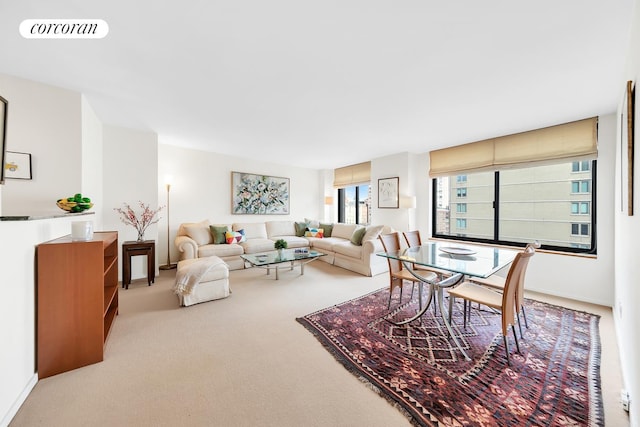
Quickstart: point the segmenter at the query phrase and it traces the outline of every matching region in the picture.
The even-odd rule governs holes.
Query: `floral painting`
[[[289,214],[289,179],[287,178],[260,175],[238,172],[232,172],[232,214]]]

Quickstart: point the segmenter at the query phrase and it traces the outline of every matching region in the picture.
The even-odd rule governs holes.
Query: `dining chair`
[[[419,230],[414,230],[412,231],[402,232],[408,247],[411,248],[418,247],[422,245],[421,237]],[[414,264],[414,268],[418,270],[434,272],[441,278],[447,277],[452,274],[448,271],[422,266]]]
[[[522,338],[523,336],[520,319],[520,312],[524,320],[525,326],[528,330],[528,321],[526,316],[526,312],[524,304],[524,278],[526,271],[526,267],[521,276],[519,282],[518,290],[516,294],[516,312],[518,316],[518,324]],[[505,284],[505,277],[499,276],[494,274],[486,278],[469,278],[470,282],[474,283],[494,289],[500,292],[503,292]],[[527,244],[525,251],[529,251],[535,253],[535,250],[540,247],[540,243],[536,241],[532,243]]]
[[[400,304],[402,301],[402,293],[404,282],[408,281],[412,283],[412,294],[416,283],[420,283],[421,281],[404,268],[403,264],[400,260],[389,258],[387,258],[389,269],[390,284],[388,308],[390,308],[391,300],[394,288],[399,287],[400,289]],[[398,231],[387,234],[381,234],[379,237],[382,243],[385,252],[390,253],[397,252],[401,250],[399,235]],[[438,276],[434,273],[422,274],[425,280],[436,280]]]
[[[502,293],[496,291],[467,281],[454,288],[448,290],[449,298],[449,321],[451,322],[452,311],[455,298],[460,298],[464,299],[463,310],[463,324],[466,329],[467,318],[470,314],[471,302],[475,302],[488,307],[501,311],[501,320],[502,332],[508,364],[510,365],[508,339],[508,327],[511,326],[518,353],[520,353],[519,345],[514,324],[518,318],[516,308],[517,308],[516,297],[521,283],[524,283],[524,277],[528,263],[531,258],[535,253],[535,249],[527,247],[523,252],[519,252],[512,263],[506,279],[504,289]]]

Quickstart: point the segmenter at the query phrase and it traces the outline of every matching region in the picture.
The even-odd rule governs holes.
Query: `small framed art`
[[[5,159],[5,178],[10,179],[19,179],[32,180],[31,154],[27,153],[13,152],[7,151]]]
[[[399,183],[399,177],[392,177],[390,178],[384,178],[378,180],[378,208],[399,208],[399,197],[398,193]]]

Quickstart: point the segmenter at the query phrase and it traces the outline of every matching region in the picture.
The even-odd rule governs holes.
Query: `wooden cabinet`
[[[37,367],[39,379],[102,361],[104,346],[118,310],[118,232],[96,232],[91,241],[73,241],[70,235],[37,245]]]

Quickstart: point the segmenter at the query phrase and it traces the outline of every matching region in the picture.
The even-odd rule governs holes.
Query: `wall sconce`
[[[333,205],[334,201],[332,196],[325,196],[324,200],[324,204],[327,205]]]

